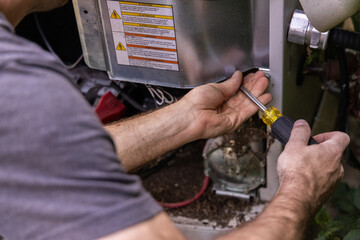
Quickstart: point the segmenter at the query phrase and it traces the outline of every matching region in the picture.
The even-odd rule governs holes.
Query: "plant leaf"
[[[360,229],[356,229],[351,231],[345,236],[346,237],[342,240],[359,240],[360,238]]]
[[[354,197],[354,206],[358,209],[360,210],[360,186],[355,190]]]
[[[331,220],[327,210],[326,210],[325,206],[322,206],[322,207],[318,212],[315,217],[315,222],[320,225],[323,225],[327,223]]]

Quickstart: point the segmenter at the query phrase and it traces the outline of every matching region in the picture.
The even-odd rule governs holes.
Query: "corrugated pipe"
[[[329,34],[328,43],[339,47],[352,49],[355,50],[360,51],[360,34],[358,33],[347,31],[342,29],[334,28],[332,29],[331,29]]]

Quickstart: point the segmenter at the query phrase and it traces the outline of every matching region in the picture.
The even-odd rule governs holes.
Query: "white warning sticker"
[[[127,50],[126,39],[124,33],[118,32],[113,32],[114,46],[116,53],[117,60],[118,64],[126,65],[130,65],[129,60],[128,52]]]
[[[176,42],[176,38],[174,20],[173,9],[171,5],[164,5],[122,1],[115,1],[107,0],[109,16],[114,42],[114,47],[116,54],[118,64],[152,68],[166,70],[179,71],[179,66]]]

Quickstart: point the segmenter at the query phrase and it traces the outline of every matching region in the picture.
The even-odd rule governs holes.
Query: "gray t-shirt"
[[[12,27],[0,12],[0,187],[0,232],[7,240],[68,239],[93,239],[110,234],[150,218],[163,210],[143,188],[138,177],[126,174],[116,155],[113,142],[81,94],[71,83],[71,75],[59,65],[53,57],[38,46],[15,35]]]

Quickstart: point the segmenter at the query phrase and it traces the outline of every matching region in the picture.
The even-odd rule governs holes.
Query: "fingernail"
[[[294,124],[294,126],[303,126],[307,125],[307,122],[306,121],[301,119],[302,120],[297,120]]]

